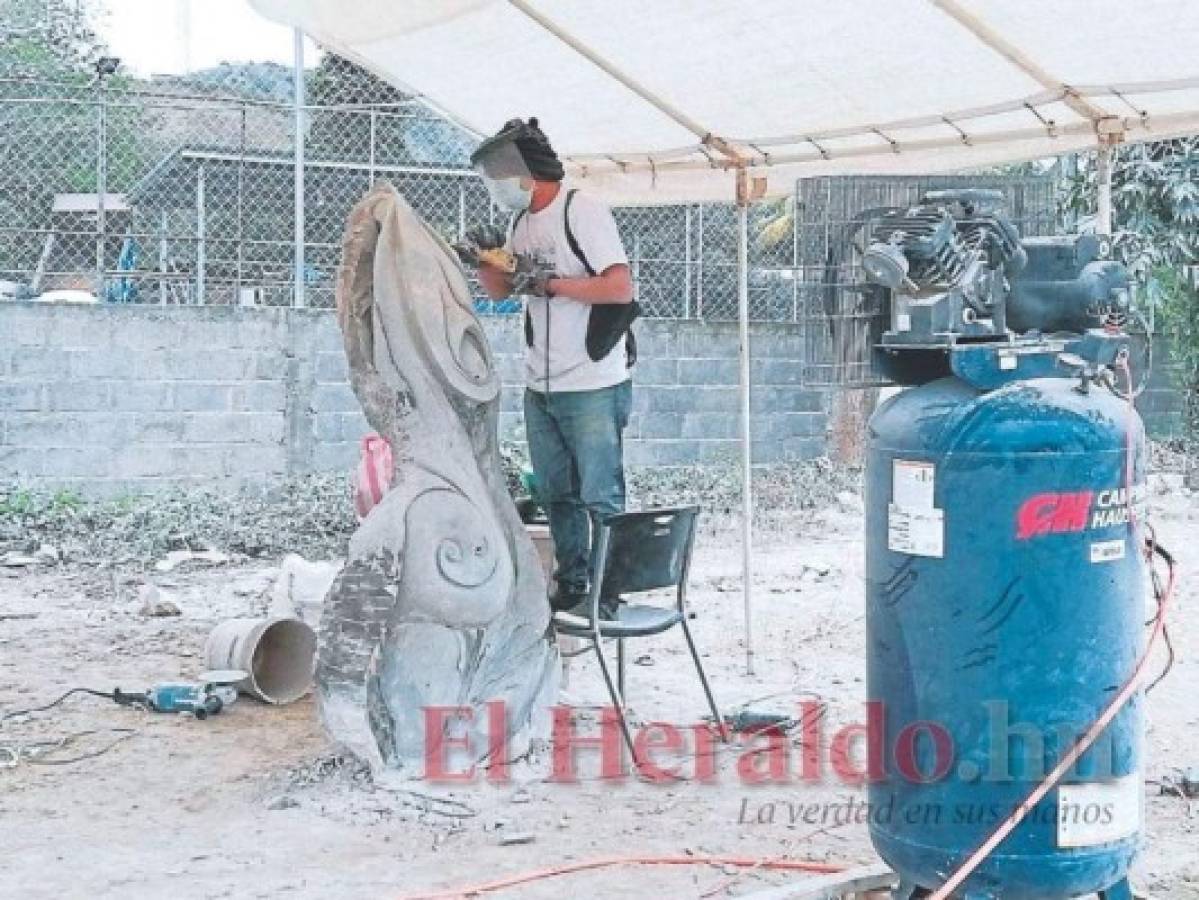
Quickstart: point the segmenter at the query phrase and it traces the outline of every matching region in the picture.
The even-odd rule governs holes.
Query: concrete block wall
[[[288,321],[276,315],[239,317],[222,310],[190,309],[184,329],[177,309],[6,304],[0,308],[0,471],[7,478],[93,488],[102,491],[183,482],[210,483],[215,480],[264,478],[288,472],[286,356]]]
[[[269,481],[288,474],[349,469],[357,459],[359,439],[367,427],[348,382],[340,335],[331,311],[310,310],[9,303],[0,304],[0,478],[101,494],[144,492],[170,485]],[[630,465],[676,465],[714,461],[735,455],[738,435],[737,332],[735,325],[646,320],[638,325],[640,360],[635,370],[634,410],[627,433]],[[753,426],[756,462],[819,454],[824,448],[825,416],[823,394],[800,387],[802,333],[794,327],[763,325],[752,328]],[[484,319],[504,384],[499,428],[505,438],[520,439],[523,345],[519,319],[508,317]]]

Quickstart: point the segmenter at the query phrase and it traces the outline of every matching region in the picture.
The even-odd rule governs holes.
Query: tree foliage
[[[1199,138],[1193,137],[1121,148],[1115,155],[1112,180],[1114,254],[1127,264],[1143,291],[1143,298],[1152,305],[1161,331],[1170,339],[1172,357],[1187,395],[1186,413],[1188,434],[1193,438],[1199,435]],[[1094,216],[1098,182],[1094,156],[1082,158],[1078,174],[1068,185],[1064,200],[1066,210],[1084,216]]]
[[[1114,251],[1143,285],[1152,286],[1159,268],[1193,265],[1199,262],[1199,137],[1122,147],[1115,155],[1112,180]],[[1094,214],[1097,194],[1097,169],[1094,156],[1082,158],[1077,176],[1068,183],[1064,204],[1068,210],[1085,217]]]
[[[332,159],[363,163],[373,158],[376,165],[466,165],[474,140],[449,122],[427,115],[411,103],[412,96],[354,63],[327,51],[315,69],[308,77],[306,102],[313,108],[305,149],[311,159]]]
[[[0,0],[0,75],[11,77],[64,79],[85,82],[92,76],[92,65],[103,49],[94,29],[98,8],[95,0]]]
[[[52,204],[57,193],[95,193],[99,187],[100,86],[94,62],[108,50],[94,28],[102,11],[98,0],[0,0],[0,102],[0,113],[0,220],[9,230],[10,237],[0,243],[0,269],[18,271],[31,268],[44,248],[40,231],[50,228]],[[105,102],[105,129],[106,193],[127,191],[142,168],[144,135],[141,112],[129,103]],[[70,247],[69,263],[56,259],[51,264],[87,266],[94,254],[83,237],[72,236],[59,239],[58,248]],[[128,90],[132,79],[120,73],[106,77],[104,87],[112,97]]]
[[[371,108],[375,108],[374,121],[375,154],[377,161],[406,162],[402,139],[407,120],[396,112],[394,105],[407,101],[410,97],[356,64],[332,53],[326,53],[308,79],[306,103],[321,110],[313,112],[305,149],[310,158],[364,161],[371,157]]]

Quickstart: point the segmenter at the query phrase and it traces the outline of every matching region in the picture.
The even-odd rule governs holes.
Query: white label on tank
[[[930,462],[895,459],[893,463],[893,487],[892,502],[895,506],[908,510],[931,510],[934,506],[935,480],[935,465]]]
[[[911,318],[910,314],[899,313],[896,317],[896,330],[900,332],[909,332],[911,329]]]
[[[1140,774],[1135,773],[1110,781],[1060,785],[1058,792],[1058,818],[1057,839],[1059,848],[1076,848],[1100,845],[1121,840],[1133,835],[1140,829],[1143,792]]]
[[[1094,564],[1119,560],[1125,558],[1126,541],[1123,539],[1094,542],[1090,545],[1090,562]]]
[[[893,503],[889,505],[888,526],[888,548],[892,551],[918,556],[942,558],[944,554],[944,526],[942,510],[933,508],[906,508]]]
[[[1016,369],[1018,364],[1018,360],[1015,354],[1011,353],[1000,353],[998,357],[999,367],[1002,371],[1007,371]]]

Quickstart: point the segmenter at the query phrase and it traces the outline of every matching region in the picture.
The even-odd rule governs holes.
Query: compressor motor
[[[1026,351],[1041,342],[1052,356],[1067,350],[1063,336],[1075,343],[1090,330],[1122,326],[1130,313],[1129,275],[1122,265],[1106,257],[1111,243],[1095,234],[1023,239],[1002,209],[1003,194],[988,190],[928,191],[916,207],[886,212],[876,223],[861,262],[869,283],[884,296],[881,306],[888,309],[887,326],[874,352],[874,364],[882,376],[902,384],[922,383],[950,373],[950,351],[966,345],[1007,344]]]

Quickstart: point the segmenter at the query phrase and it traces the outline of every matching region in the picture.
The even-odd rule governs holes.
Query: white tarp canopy
[[[766,179],[767,195],[789,194],[796,177],[809,175],[933,173],[1042,157],[1094,146],[1105,133],[1136,142],[1199,131],[1199,1],[1178,0],[761,0],[755,3],[697,0],[250,0],[264,15],[302,30],[327,47],[415,94],[479,137],[492,133],[509,117],[537,115],[574,178],[615,205],[731,200],[729,169],[741,160]]]
[[[732,201],[739,182],[738,249],[743,510],[742,525],[747,664],[752,673],[752,515],[749,379],[747,200],[762,187],[765,196],[790,196],[798,177],[845,174],[930,174],[1038,158],[1125,141],[1146,141],[1199,132],[1199,0],[759,0],[753,4],[720,0],[250,0],[262,14],[303,31],[320,43],[408,91],[480,138],[493,133],[509,118],[537,116],[576,182],[615,206]],[[1110,192],[1101,188],[1100,219],[1110,210]],[[297,186],[297,233],[302,235],[302,190]],[[302,158],[297,154],[297,185],[302,181]]]

